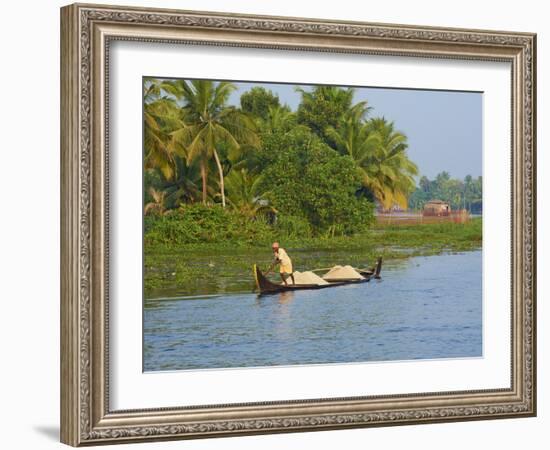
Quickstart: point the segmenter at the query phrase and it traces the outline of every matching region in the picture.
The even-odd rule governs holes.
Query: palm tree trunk
[[[202,158],[200,166],[200,170],[202,181],[202,203],[206,205],[207,193],[207,178],[205,161]]]
[[[222,202],[222,207],[225,208],[226,204],[225,199],[224,186],[224,182],[223,169],[216,150],[214,149],[213,153],[214,155],[215,161],[218,169],[220,181],[220,187]]]

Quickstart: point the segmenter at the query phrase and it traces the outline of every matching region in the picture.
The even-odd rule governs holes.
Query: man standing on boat
[[[280,266],[280,275],[282,280],[285,285],[288,285],[287,280],[289,276],[292,280],[292,284],[295,284],[292,265],[292,261],[284,249],[279,247],[279,243],[275,241],[272,245],[272,249],[274,253],[274,260],[268,272],[269,273],[278,263]]]

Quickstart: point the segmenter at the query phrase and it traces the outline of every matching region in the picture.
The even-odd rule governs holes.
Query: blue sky
[[[355,88],[354,102],[366,100],[372,109],[370,117],[382,116],[395,123],[395,127],[408,137],[409,146],[408,155],[418,166],[421,174],[431,179],[438,173],[445,170],[453,177],[462,179],[469,174],[475,177],[482,175],[482,93],[450,91],[438,91],[380,88]],[[296,110],[300,100],[300,94],[295,91],[295,85],[260,83],[246,83],[236,82],[237,89],[230,98],[230,104],[238,105],[241,94],[254,86],[260,85],[278,95],[281,103],[288,105],[292,110]]]

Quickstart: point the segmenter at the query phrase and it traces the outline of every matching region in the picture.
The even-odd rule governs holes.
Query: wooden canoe
[[[377,262],[374,268],[367,270],[361,270],[357,271],[365,278],[358,280],[353,280],[333,281],[323,285],[311,284],[292,285],[290,278],[288,286],[283,283],[275,283],[269,280],[255,264],[253,267],[253,271],[256,283],[256,287],[260,295],[271,294],[289,291],[305,290],[322,289],[335,287],[352,284],[356,284],[368,282],[371,278],[379,279],[382,263],[382,259],[378,258]]]

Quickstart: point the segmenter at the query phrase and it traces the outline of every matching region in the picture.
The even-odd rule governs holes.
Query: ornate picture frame
[[[534,416],[536,412],[536,209],[536,35],[529,33],[441,28],[218,13],[75,4],[61,8],[61,437],[62,442],[74,446],[158,440],[320,430],[345,428]],[[229,404],[200,407],[183,405],[179,407],[115,411],[109,407],[109,239],[108,102],[109,88],[108,69],[110,44],[117,40],[294,50],[506,62],[511,63],[512,195],[511,378],[510,388],[464,391],[415,393],[400,395],[321,399]]]

